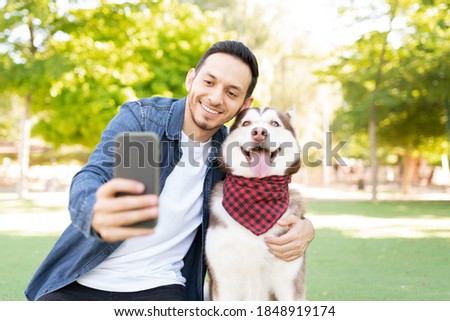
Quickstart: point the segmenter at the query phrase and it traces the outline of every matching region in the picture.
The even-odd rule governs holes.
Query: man
[[[88,162],[74,178],[71,186],[69,207],[72,222],[59,239],[32,279],[25,292],[28,300],[202,300],[205,272],[203,247],[209,215],[207,201],[213,184],[224,177],[216,163],[216,154],[227,133],[223,124],[230,120],[240,111],[251,106],[253,100],[251,95],[258,79],[258,66],[254,54],[240,42],[224,41],[215,44],[204,54],[195,69],[189,71],[186,78],[187,97],[179,100],[157,97],[126,103],[108,125]],[[112,156],[104,150],[120,132],[154,131],[161,139],[161,195],[138,195],[144,190],[141,183],[130,180],[112,178],[112,168],[104,165],[112,162]],[[310,221],[293,218],[278,223],[290,227],[289,232],[279,237],[267,238],[268,250],[285,261],[300,257],[315,234]],[[210,152],[207,160],[192,166],[185,145],[192,139],[204,149],[208,143]],[[136,228],[129,225],[158,217],[157,229]],[[137,195],[114,197],[118,192]]]

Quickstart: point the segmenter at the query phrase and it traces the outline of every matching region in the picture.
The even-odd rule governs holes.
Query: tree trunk
[[[378,200],[377,199],[378,173],[378,168],[376,152],[377,148],[376,131],[376,115],[375,106],[372,106],[371,111],[371,116],[369,122],[369,128],[370,150],[370,162],[372,181],[372,201]]]
[[[402,193],[407,195],[410,191],[413,178],[416,169],[417,163],[417,159],[412,156],[407,152],[406,152],[403,159],[403,165],[402,186]]]
[[[27,180],[29,164],[30,150],[31,125],[30,114],[31,110],[32,92],[29,92],[25,97],[24,101],[23,114],[22,114],[20,127],[21,133],[21,140],[18,154],[20,173],[17,189],[19,199],[23,199],[28,190],[28,184]],[[33,22],[33,17],[29,15],[27,23],[30,35],[29,44],[29,49],[33,60],[37,52],[37,48],[34,43],[35,37],[35,32]]]
[[[21,139],[19,147],[18,156],[19,161],[20,173],[19,179],[17,187],[17,191],[19,199],[23,199],[28,189],[27,179],[29,166],[30,144],[31,122],[29,116],[31,105],[31,94],[28,94],[25,98],[24,102],[23,111],[21,118]]]
[[[377,115],[376,107],[376,103],[377,102],[373,101],[370,107],[370,114],[368,126],[368,131],[370,143],[371,177],[372,175],[372,199],[373,201],[377,200],[378,172],[377,156],[376,153],[377,149],[377,145],[376,132],[377,126],[376,113]],[[375,97],[379,89],[382,79],[382,69],[384,65],[386,48],[388,42],[387,39],[389,35],[392,30],[392,25],[393,21],[396,16],[397,2],[395,2],[391,8],[391,13],[389,25],[389,29],[386,33],[383,42],[382,49],[380,55],[379,62],[377,68],[377,73],[375,81],[375,88],[373,92],[373,97]]]

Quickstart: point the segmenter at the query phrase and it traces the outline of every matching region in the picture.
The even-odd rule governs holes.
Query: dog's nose
[[[268,134],[266,129],[262,127],[254,127],[251,132],[252,138],[256,141],[261,142],[265,140]]]

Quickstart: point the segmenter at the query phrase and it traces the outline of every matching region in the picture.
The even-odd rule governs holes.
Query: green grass
[[[398,237],[380,238],[362,238],[352,237],[347,233],[334,229],[316,229],[316,237],[309,247],[307,257],[307,272],[308,300],[450,300],[450,240],[446,238],[402,238]],[[311,216],[319,217],[325,215],[338,216],[347,215],[362,216],[370,218],[385,218],[434,219],[450,218],[450,202],[433,201],[429,202],[413,201],[368,202],[364,201],[325,201],[309,200],[307,208]]]
[[[307,300],[388,300],[392,301],[405,300],[413,301],[430,300],[434,301],[445,300],[450,300],[450,289],[449,285],[450,275],[450,240],[442,238],[408,239],[402,238],[372,239],[362,239],[346,237],[334,230],[324,229],[316,231],[316,237],[309,247],[307,257]]]
[[[319,215],[354,215],[371,217],[388,218],[450,218],[450,202],[444,201],[382,201],[377,202],[363,201],[339,201],[307,200],[307,212],[312,212]]]
[[[57,239],[57,236],[25,236],[13,235],[6,233],[0,233],[0,242],[1,246],[0,259],[0,301],[11,301],[26,300],[23,292],[28,282],[39,265],[45,257]]]
[[[54,205],[43,205],[36,200],[28,200],[1,200],[0,214],[24,213],[24,212],[28,213],[39,212],[49,212],[60,211],[66,207]]]
[[[307,255],[307,300],[314,300],[419,300],[450,300],[450,240],[444,237],[438,238],[431,234],[427,237],[419,238],[392,237],[378,238],[360,238],[341,230],[326,228],[317,228],[315,240],[310,245]],[[23,290],[34,272],[47,254],[56,240],[58,236],[22,236],[11,233],[0,232],[0,300],[24,300]],[[403,218],[436,220],[450,217],[450,202],[404,202],[324,201],[310,200],[308,204],[308,214],[315,217],[330,215],[348,219],[349,215],[371,218]],[[1,212],[37,211],[35,203],[9,203],[9,211],[3,208]]]

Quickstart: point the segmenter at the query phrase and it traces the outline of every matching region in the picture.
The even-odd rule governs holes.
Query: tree
[[[181,5],[173,1],[141,1],[120,5],[104,1],[101,5],[92,9],[73,9],[67,14],[69,22],[60,29],[68,40],[59,44],[60,50],[74,66],[65,72],[60,79],[52,84],[45,107],[40,114],[40,121],[36,126],[36,133],[58,146],[62,144],[81,144],[91,147],[95,145],[101,131],[117,111],[118,107],[127,100],[156,95],[175,96],[179,97],[185,95],[184,80],[189,68],[194,67],[203,52],[215,41],[219,38],[220,30],[212,17],[204,15],[196,6],[187,4]]]
[[[377,138],[382,149],[397,150],[404,159],[403,191],[407,192],[409,188],[412,159],[420,154],[425,156],[427,151],[442,152],[446,147],[445,125],[447,120],[445,113],[445,103],[448,92],[450,78],[448,73],[450,52],[448,44],[450,37],[449,5],[442,1],[397,0],[399,1],[388,1],[390,16],[405,21],[405,27],[394,32],[400,42],[389,41],[389,36],[393,34],[392,29],[387,32],[374,31],[364,35],[341,56],[339,63],[333,66],[330,70],[342,85],[346,106],[337,114],[335,125],[346,123],[341,129],[349,136],[362,133],[367,130],[366,124],[370,121],[377,130]]]
[[[59,7],[56,0],[34,0],[12,1],[7,0],[0,9],[0,15],[5,18],[0,21],[0,64],[0,93],[20,96],[23,101],[21,163],[22,171],[19,190],[23,192],[28,164],[31,125],[30,117],[37,118],[32,134],[42,137],[57,148],[63,144],[80,144],[90,147],[95,145],[102,129],[117,111],[119,105],[126,100],[138,97],[157,95],[180,96],[185,94],[184,78],[189,68],[193,67],[207,47],[219,38],[221,32],[217,21],[210,15],[204,15],[196,6],[188,4],[181,5],[174,1],[133,1],[122,5],[103,0],[96,7],[89,9],[81,8],[75,0],[69,10]]]
[[[56,1],[39,0],[39,1],[23,0],[25,1],[5,1],[3,7],[0,8],[0,14],[3,18],[0,23],[0,49],[0,90],[5,94],[21,96],[23,100],[23,110],[21,120],[21,142],[19,154],[21,173],[18,188],[20,198],[26,190],[26,178],[29,159],[29,143],[31,126],[30,115],[37,106],[41,105],[46,92],[50,86],[52,79],[57,78],[64,69],[65,63],[59,59],[60,57],[51,45],[51,41],[55,35],[60,18],[56,8]],[[21,106],[13,106],[17,108]]]

